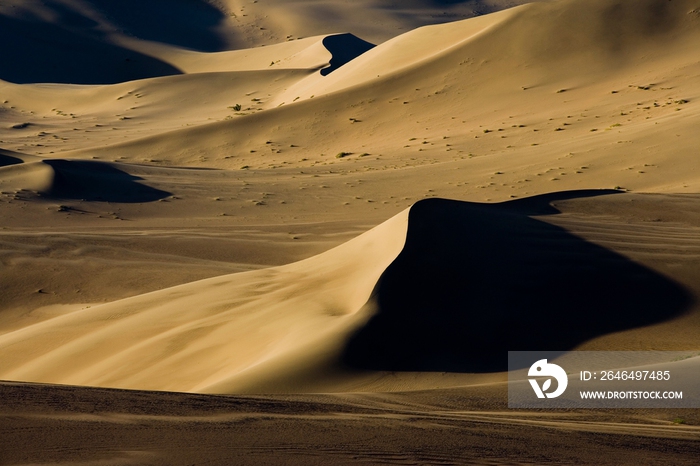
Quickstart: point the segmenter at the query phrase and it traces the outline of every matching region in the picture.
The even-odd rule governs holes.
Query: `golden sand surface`
[[[109,2],[105,0],[10,1],[0,9],[0,206],[0,369],[2,464],[279,464],[379,463],[402,464],[696,464],[700,446],[697,410],[517,411],[507,410],[505,354],[510,350],[700,350],[700,131],[700,0],[592,0],[439,2],[371,0]]]

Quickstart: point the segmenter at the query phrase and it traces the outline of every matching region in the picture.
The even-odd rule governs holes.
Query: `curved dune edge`
[[[285,92],[279,95],[272,104],[273,107],[283,104],[341,91],[354,87],[365,85],[380,78],[395,76],[427,66],[441,57],[495,28],[501,26],[519,14],[522,9],[529,6],[522,6],[479,17],[451,23],[421,27],[396,37],[360,55],[333,74],[326,76],[315,74],[309,76],[293,85]]]
[[[272,371],[292,353],[298,365],[332,351],[341,339],[367,318],[361,311],[380,275],[401,251],[406,230],[408,210],[351,241],[320,255],[289,265],[209,279],[78,311],[0,336],[1,379],[110,387],[202,392],[234,390],[250,383],[250,378],[258,378],[262,372]]]
[[[0,151],[0,184],[9,200],[16,201],[20,190],[71,200],[142,203],[163,199],[172,188],[156,181],[153,190],[119,168],[122,160],[152,164],[240,168],[241,181],[255,179],[257,169],[292,168],[329,160],[351,173],[371,157],[386,172],[370,174],[366,193],[378,200],[380,183],[391,186],[391,193],[415,184],[404,200],[420,198],[448,173],[452,186],[439,194],[472,199],[484,187],[482,199],[506,199],[559,188],[623,186],[634,191],[693,192],[698,185],[694,141],[692,129],[698,115],[696,88],[688,84],[698,67],[688,52],[698,33],[698,0],[639,2],[616,0],[614,13],[624,20],[611,24],[607,1],[567,0],[528,6],[460,23],[424,28],[375,47],[322,79],[340,85],[278,109],[273,98],[307,77],[321,80],[317,69],[331,61],[321,37],[257,54],[235,64],[240,70],[158,77],[105,86],[31,85],[0,84],[44,113],[54,111],[55,120],[85,111],[113,123],[85,148],[50,159]],[[327,253],[295,264],[207,280],[78,311],[0,336],[0,378],[116,387],[211,392],[382,390],[438,386],[436,372],[469,373],[462,360],[442,365],[445,339],[439,328],[430,328],[429,358],[416,364],[412,333],[395,334],[402,315],[393,311],[411,299],[396,300],[404,287],[414,292],[420,275],[396,274],[410,222],[406,219]],[[632,268],[661,291],[675,295],[670,315],[651,315],[635,324],[648,325],[675,317],[689,299],[657,276]],[[44,142],[46,128],[28,116],[10,112],[13,137]],[[424,150],[438,162],[420,172],[399,171],[392,164]],[[167,103],[176,95],[186,95],[179,111],[195,110],[197,127],[171,130],[183,126]],[[355,192],[337,190],[316,198],[300,191],[292,199],[325,206]],[[104,136],[129,124],[139,139]],[[267,57],[288,54],[289,64],[270,67]],[[520,215],[515,223],[536,232],[541,226]],[[252,113],[237,116],[229,104],[243,102]],[[641,294],[631,303],[650,301],[665,311],[667,304]],[[534,109],[566,105],[566,111],[553,115]],[[454,375],[438,383],[452,384],[477,380]],[[506,258],[523,254],[529,244],[522,240]],[[209,90],[224,90],[209,102],[199,102]],[[270,217],[255,218],[261,222],[288,208],[269,205]],[[590,334],[565,342],[567,347],[599,335]],[[659,10],[668,18],[660,29],[654,16]],[[231,197],[231,205],[239,207],[251,199]],[[425,37],[426,54],[412,53]],[[453,261],[451,267],[468,279],[470,274]],[[413,332],[425,330],[418,318],[409,329]],[[88,183],[98,174],[106,189]],[[363,215],[364,200],[357,196],[356,211]],[[441,154],[455,148],[464,149],[464,155]],[[114,163],[91,160],[113,155]],[[369,154],[358,147],[357,141],[367,142]],[[388,72],[374,81],[374,69]],[[80,101],[76,108],[62,108],[71,101]],[[557,231],[563,242],[574,241]],[[454,170],[469,168],[463,177]],[[449,258],[449,246],[439,252]]]
[[[654,125],[668,124],[686,125],[698,115],[694,105],[683,105],[681,113],[670,108],[675,100],[694,102],[695,91],[676,73],[696,73],[690,44],[697,42],[697,0],[678,2],[646,1],[642,4],[621,0],[614,2],[569,0],[561,2],[535,3],[468,20],[422,28],[402,34],[367,51],[325,77],[313,69],[281,70],[275,65],[259,71],[257,88],[222,85],[228,74],[216,78],[205,73],[186,77],[158,78],[174,93],[189,94],[194,87],[220,89],[222,99],[247,105],[251,98],[261,99],[247,115],[234,115],[223,106],[198,106],[193,101],[182,107],[201,117],[192,128],[174,124],[106,142],[98,149],[67,145],[64,157],[86,158],[98,153],[101,158],[134,160],[134,154],[183,166],[200,166],[204,157],[207,166],[221,168],[266,168],[259,156],[271,139],[286,149],[274,162],[291,162],[290,154],[316,161],[341,151],[404,157],[416,149],[407,142],[418,133],[429,139],[450,137],[449,150],[480,155],[493,150],[527,156],[554,140],[569,152],[571,145],[560,137],[574,135],[579,143],[577,152],[600,151],[625,153],[626,149],[610,137],[624,130],[633,139],[652,146],[659,139],[685,144]],[[638,118],[652,97],[671,104],[661,120]],[[159,123],[172,118],[160,103],[142,114]],[[510,140],[493,142],[496,138],[478,133],[504,124]],[[562,131],[544,133],[539,126],[554,120]],[[321,50],[327,63],[329,53],[319,41],[307,51]],[[265,48],[246,51],[252,57],[270,52]],[[655,22],[657,8],[669,21]],[[634,187],[654,191],[657,183]],[[621,20],[610,25],[612,10]],[[567,105],[561,112],[543,111]],[[686,147],[681,148],[678,158],[685,158]],[[130,85],[138,93],[142,87]]]
[[[16,193],[21,191],[40,192],[45,191],[50,188],[53,183],[55,173],[51,166],[44,163],[41,157],[4,150],[0,149],[0,184],[5,191],[13,191]]]
[[[211,278],[65,314],[0,336],[0,380],[9,380],[150,390],[217,393],[333,392],[410,390],[503,381],[503,356],[509,350],[569,350],[606,335],[675,319],[685,313],[693,298],[681,285],[612,251],[586,241],[536,217],[557,212],[550,204],[556,200],[616,194],[608,190],[559,192],[495,205],[427,198],[354,239],[324,253],[289,265]],[[569,321],[585,316],[575,327]]]

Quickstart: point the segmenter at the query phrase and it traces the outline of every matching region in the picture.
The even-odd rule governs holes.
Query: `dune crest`
[[[525,326],[521,313],[509,314],[506,309],[528,309],[541,302],[542,319],[554,322],[558,303],[568,293],[582,295],[595,277],[560,274],[571,279],[553,289],[535,284],[519,296],[517,279],[500,273],[484,255],[476,262],[490,272],[482,276],[461,265],[478,256],[448,232],[452,227],[476,243],[486,239],[479,252],[506,250],[511,258],[527,263],[540,244],[526,238],[494,244],[504,225],[567,242],[589,260],[575,259],[581,270],[593,270],[606,261],[616,265],[606,281],[627,292],[634,285],[617,276],[637,276],[648,292],[616,306],[627,318],[583,327],[560,341],[562,347],[575,347],[611,334],[681,316],[688,299],[680,288],[612,253],[578,242],[571,235],[532,219],[530,214],[419,199],[435,197],[499,201],[570,189],[623,187],[637,190],[688,191],[698,184],[694,139],[680,136],[696,126],[699,109],[689,75],[698,71],[689,46],[698,36],[698,1],[567,0],[530,4],[471,19],[415,29],[375,46],[351,34],[325,34],[244,51],[182,43],[163,37],[101,38],[99,42],[152,52],[152,58],[183,72],[105,85],[0,83],[0,90],[9,96],[2,108],[8,152],[2,152],[0,182],[8,207],[55,213],[62,226],[113,229],[107,220],[134,220],[134,230],[174,224],[189,214],[196,225],[283,225],[373,214],[371,225],[414,206],[357,239],[303,261],[269,269],[261,262],[240,265],[249,272],[208,279],[77,311],[8,332],[0,340],[4,352],[0,378],[167,390],[204,391],[272,390],[278,385],[296,390],[355,388],[371,383],[384,384],[382,372],[498,372],[498,360],[471,361],[474,348],[504,349],[480,327],[491,328],[479,294],[463,293],[457,282],[481,282],[483,288],[499,289],[501,319]],[[670,294],[668,313],[636,312]],[[539,284],[558,280],[545,270],[519,265],[520,274],[540,273]],[[418,264],[430,265],[431,255],[446,272],[422,276]],[[613,312],[601,297],[589,296],[587,306]],[[65,24],[48,14],[47,22],[75,32],[84,26]],[[58,303],[41,295],[41,284],[29,298],[46,305]],[[427,235],[412,233],[424,230],[443,240],[433,248]],[[543,252],[556,265],[564,262],[559,252]],[[468,343],[450,332],[467,326]],[[442,313],[433,323],[427,310],[434,305]],[[71,304],[81,302],[77,282]],[[524,347],[533,343],[511,336]],[[12,310],[20,321],[25,310]]]
[[[398,36],[365,53],[332,75],[314,75],[301,81],[276,99],[276,103],[290,102],[340,91],[349,87],[359,86],[376,80],[393,76],[419,66],[437,58],[455,48],[497,26],[517,14],[519,9],[514,8],[484,16],[442,25],[425,26]]]
[[[350,331],[366,317],[359,312],[368,299],[379,276],[401,250],[407,216],[404,212],[346,244],[315,257],[286,266],[214,278],[71,313],[0,336],[0,378],[87,385],[183,391],[208,391],[217,384],[232,385],[239,375],[256,366],[273,365],[275,360],[290,352],[320,354],[338,345],[340,335]]]
[[[0,244],[0,458],[2,464],[456,464],[697,464],[700,410],[684,409],[693,393],[658,409],[573,409],[558,413],[508,409],[508,350],[545,351],[568,372],[568,351],[647,351],[607,369],[670,370],[674,386],[699,371],[700,291],[700,60],[700,0],[4,0],[0,2]]]
[[[479,169],[506,168],[527,179],[529,167],[551,162],[562,152],[586,154],[576,169],[605,158],[617,164],[629,155],[625,141],[637,141],[646,148],[674,144],[675,166],[688,177],[692,163],[692,142],[663,130],[663,125],[677,125],[686,134],[699,114],[689,77],[698,75],[690,44],[698,40],[697,1],[671,2],[646,1],[642,3],[568,0],[560,2],[530,4],[473,19],[416,29],[374,47],[324,77],[316,68],[272,71],[279,65],[246,77],[260,83],[254,88],[223,86],[224,78],[194,76],[168,82],[168,95],[191,90],[187,83],[213,87],[222,99],[243,104],[240,112],[213,107],[206,98],[166,113],[165,93],[153,94],[162,122],[179,115],[176,124],[189,119],[191,127],[162,127],[132,133],[128,121],[124,125],[129,134],[98,149],[102,157],[134,161],[135,155],[176,165],[217,167],[228,169],[341,163],[323,158],[343,152],[383,156],[381,166],[405,165],[414,156],[430,155],[444,162],[457,162],[470,155],[496,155],[489,163],[474,157]],[[615,182],[607,174],[588,179],[584,186],[611,187],[617,185],[646,190],[680,189],[683,183],[669,183],[678,173],[670,168],[658,176],[628,177]],[[95,153],[76,144],[65,156],[82,158]],[[323,52],[327,64],[330,54],[318,41],[301,53]],[[664,27],[654,27],[654,12],[662,13]],[[268,158],[259,155],[270,151],[269,143],[279,144]],[[583,186],[565,179],[567,190]],[[267,53],[265,46],[245,53]],[[613,13],[621,20],[610,24]],[[144,117],[156,116],[144,110]],[[656,163],[639,159],[637,163]]]
[[[698,372],[700,316],[700,60],[700,0],[2,0],[0,8],[0,252],[0,464],[381,464],[697,464],[700,414],[668,402],[668,408],[564,410],[559,414],[508,409],[507,351],[552,351],[565,370],[569,351],[653,351],[652,359],[628,358],[625,369],[671,369],[673,384]]]
[[[558,195],[492,206],[437,199],[425,200],[347,243],[319,255],[289,265],[213,278],[69,313],[0,336],[0,379],[124,388],[206,392],[347,390],[373,384],[393,388],[381,380],[392,372],[503,372],[503,354],[512,347],[549,348],[571,349],[597,336],[668,320],[682,313],[691,300],[685,291],[671,281],[616,254],[582,241],[561,229],[530,218],[547,211],[550,202],[559,198],[593,196],[610,193],[593,191]],[[567,332],[561,325],[573,319],[587,322]],[[425,381],[408,384],[402,388],[419,388]]]

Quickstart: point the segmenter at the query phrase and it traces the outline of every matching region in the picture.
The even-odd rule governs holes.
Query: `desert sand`
[[[558,0],[542,2],[237,1],[114,2],[110,1],[3,1],[0,10],[0,210],[0,369],[2,464],[65,463],[93,464],[464,463],[499,464],[695,464],[700,450],[698,410],[625,410],[558,412],[507,410],[505,358],[508,350],[700,350],[700,132],[700,0]]]

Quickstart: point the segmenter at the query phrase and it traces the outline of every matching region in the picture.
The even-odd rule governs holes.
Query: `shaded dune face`
[[[13,156],[7,155],[0,153],[0,167],[19,164],[23,163],[23,160],[19,158]]]
[[[48,189],[40,193],[45,197],[61,199],[80,199],[88,201],[120,202],[125,203],[152,202],[167,197],[172,194],[137,182],[142,179],[127,173],[107,163],[90,161],[82,161],[54,159],[42,161],[47,165],[51,166],[54,172],[52,182]]]
[[[381,276],[372,296],[378,311],[367,323],[349,339],[341,359],[350,366],[364,369],[402,371],[488,372],[506,370],[506,352],[518,350],[569,350],[590,339],[610,333],[657,323],[680,315],[691,302],[690,294],[672,281],[616,253],[572,235],[563,229],[532,217],[556,212],[548,203],[556,198],[583,197],[610,192],[596,191],[538,196],[527,200],[492,205],[437,199],[419,201],[410,211],[407,238],[403,251]]]
[[[91,2],[95,7],[109,22],[122,28],[129,34],[141,39],[169,44],[189,49],[210,52],[220,51],[226,49],[226,41],[215,32],[225,18],[224,12],[207,0],[150,0],[146,1],[138,0],[121,0],[117,2],[106,0],[92,0]],[[157,18],[158,27],[153,27],[153,18]]]
[[[57,1],[45,1],[42,6],[32,5],[10,9],[12,15],[0,14],[0,39],[5,44],[11,44],[0,49],[0,79],[19,84],[34,83],[111,84],[139,79],[180,74],[179,69],[152,56],[112,43],[111,34],[117,32],[142,39],[200,51],[213,52],[226,49],[226,43],[215,31],[225,17],[221,11],[204,1],[197,0],[179,1],[157,0],[146,1],[130,0],[117,2],[98,0],[85,5],[68,4]],[[158,18],[158,27],[153,27],[153,18]]]
[[[160,60],[106,41],[101,38],[77,33],[53,24],[0,15],[0,42],[14,45],[0,48],[0,61],[4,64],[0,69],[0,79],[18,84],[35,83],[103,84],[110,84],[153,77],[180,74],[180,70]],[[45,37],[52,37],[52,43],[60,46],[47,46]],[[61,47],[70,48],[71,53],[65,53]]]
[[[557,192],[494,205],[441,199],[422,200],[366,233],[325,252],[288,265],[225,275],[67,312],[0,335],[0,379],[138,389],[222,393],[275,393],[421,389],[435,386],[430,373],[417,378],[416,372],[484,373],[505,371],[507,350],[565,351],[602,336],[678,318],[693,302],[690,293],[669,279],[613,251],[584,240],[565,229],[545,222],[547,215],[556,214],[559,201],[611,194],[611,190]],[[48,160],[55,173],[50,190],[57,196],[85,196],[90,182],[95,193],[111,183],[110,193],[147,199],[137,178],[104,163]],[[663,225],[638,234],[616,220],[589,222],[588,214],[599,215],[593,199],[587,209],[570,211],[568,203],[562,209],[571,221],[608,230],[604,241],[677,252],[683,239],[649,243],[645,233],[661,238]],[[659,335],[643,342],[644,349],[658,349]],[[613,212],[610,201],[625,194],[605,196],[603,212]],[[623,338],[609,344],[606,349],[627,349]],[[672,205],[680,213],[694,198]],[[453,386],[466,383],[456,379],[437,382]],[[403,379],[387,372],[412,372]],[[692,334],[680,340],[693,347]]]
[[[320,71],[321,75],[325,76],[369,50],[376,46],[351,34],[339,34],[325,37],[322,41],[324,47],[331,53],[332,57],[329,62],[329,66]]]

